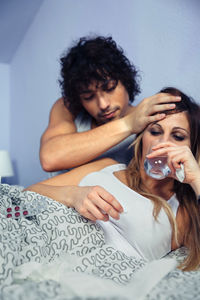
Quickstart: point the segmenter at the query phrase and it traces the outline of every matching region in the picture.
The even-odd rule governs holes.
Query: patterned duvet
[[[56,300],[81,299],[152,299],[200,299],[200,272],[182,272],[175,267],[177,261],[182,260],[187,250],[183,248],[171,253],[165,259],[148,264],[142,260],[127,256],[123,253],[105,244],[103,232],[99,226],[80,216],[74,209],[68,208],[48,198],[29,191],[23,192],[20,187],[0,184],[0,210],[1,214],[0,231],[0,299],[10,300],[37,299],[52,299]]]

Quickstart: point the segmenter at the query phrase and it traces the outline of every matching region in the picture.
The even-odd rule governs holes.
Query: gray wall
[[[75,40],[81,36],[93,33],[104,35],[112,35],[118,44],[122,46],[126,54],[141,71],[142,79],[141,83],[142,91],[136,102],[147,96],[152,95],[165,86],[172,85],[182,89],[199,101],[200,87],[199,81],[200,59],[200,50],[199,34],[200,22],[198,1],[190,0],[134,0],[115,0],[111,1],[107,0],[44,0],[32,23],[18,48],[10,67],[11,76],[10,81],[11,106],[10,115],[10,149],[15,168],[15,176],[10,183],[26,186],[47,177],[46,173],[41,169],[39,158],[39,150],[40,136],[47,125],[50,108],[56,99],[61,96],[57,80],[59,76],[59,57],[64,50],[71,45],[72,40]]]
[[[9,151],[10,145],[10,67],[8,64],[4,64],[0,63],[0,92],[1,90],[0,97],[0,127],[1,133],[0,146],[0,150],[5,150]]]

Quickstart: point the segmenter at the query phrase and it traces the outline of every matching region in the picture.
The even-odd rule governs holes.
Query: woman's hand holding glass
[[[183,182],[191,185],[197,195],[200,195],[200,167],[198,163],[192,153],[190,148],[187,146],[179,146],[171,142],[162,142],[152,148],[153,152],[147,155],[147,158],[152,158],[158,156],[167,156],[168,158],[168,165],[171,170],[171,173],[167,176],[177,179],[176,175],[176,171],[180,169],[182,164],[184,168],[185,177]]]

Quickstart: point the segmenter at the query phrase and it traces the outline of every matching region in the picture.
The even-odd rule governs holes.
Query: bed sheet
[[[182,272],[176,268],[177,262],[184,258],[187,250],[182,248],[170,253],[167,257],[149,264],[143,260],[130,257],[108,245],[106,245],[101,227],[80,216],[76,211],[41,195],[29,191],[23,192],[20,187],[0,184],[0,210],[1,214],[0,231],[0,299],[12,300],[25,299],[52,299],[56,300],[81,299],[138,299],[150,300],[163,299],[200,299],[200,289],[199,285],[200,271],[188,272]],[[6,217],[7,212],[6,208],[14,208],[17,206],[30,213],[26,216],[14,219]]]

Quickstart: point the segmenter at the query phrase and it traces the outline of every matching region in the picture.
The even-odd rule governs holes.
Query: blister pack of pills
[[[46,201],[34,200],[29,202],[25,204],[24,202],[14,198],[11,205],[1,208],[1,213],[7,217],[5,218],[12,218],[16,219],[23,218],[27,218],[35,216],[40,213],[44,211],[46,209],[47,205]]]

